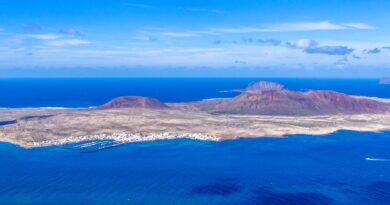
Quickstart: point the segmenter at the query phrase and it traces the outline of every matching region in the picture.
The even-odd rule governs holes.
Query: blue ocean
[[[57,147],[26,149],[7,143],[0,143],[0,204],[10,205],[55,204],[63,205],[72,204],[119,204],[142,205],[146,204],[179,205],[197,205],[201,204],[214,205],[340,205],[390,205],[390,132],[375,133],[340,131],[326,136],[314,136],[296,135],[278,139],[274,138],[244,139],[215,142],[184,140],[159,141],[128,144],[96,152],[83,153],[69,145]],[[349,94],[375,97],[390,98],[390,85],[379,85],[378,80],[310,79],[243,79],[233,78],[227,79],[199,78],[163,79],[143,78],[131,79],[120,78],[116,79],[0,79],[0,107],[86,107],[100,105],[117,96],[130,95],[139,95],[157,98],[164,102],[181,102],[215,98],[232,97],[237,94],[223,91],[245,87],[250,81],[269,80],[282,83],[290,90],[307,90],[314,89],[335,90]]]

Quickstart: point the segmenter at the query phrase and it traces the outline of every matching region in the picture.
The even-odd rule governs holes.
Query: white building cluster
[[[112,134],[102,134],[82,136],[72,136],[61,139],[52,140],[48,140],[40,142],[34,142],[34,146],[52,146],[77,143],[88,141],[103,140],[112,140],[120,143],[143,142],[147,141],[164,140],[170,140],[184,138],[189,139],[200,140],[215,141],[219,141],[220,139],[214,136],[205,134],[197,133],[174,134],[170,133],[146,133],[148,134],[140,133],[116,133]]]

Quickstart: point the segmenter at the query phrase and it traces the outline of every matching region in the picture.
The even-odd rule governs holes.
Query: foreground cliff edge
[[[285,89],[283,85],[270,82],[258,82],[250,84],[248,88],[240,90],[232,90],[239,94],[231,99],[204,101],[185,103],[164,103],[152,98],[133,96],[119,97],[99,107],[88,109],[0,109],[0,141],[14,143],[26,148],[67,144],[93,140],[112,140],[122,143],[168,139],[187,138],[191,139],[216,141],[246,137],[279,137],[295,134],[320,135],[328,134],[340,130],[367,131],[381,131],[390,130],[390,105],[387,100],[380,99],[350,96],[332,91],[317,91],[298,92]]]

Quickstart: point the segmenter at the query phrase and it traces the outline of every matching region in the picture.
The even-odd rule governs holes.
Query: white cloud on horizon
[[[203,30],[174,31],[170,31],[168,30],[164,31],[156,32],[154,34],[171,37],[195,37],[203,35],[212,35],[231,34],[254,33],[266,33],[297,32],[322,31],[351,30],[367,30],[376,29],[376,27],[363,23],[356,22],[356,23],[337,24],[329,21],[319,21],[315,22],[294,22],[275,24],[260,26],[239,27],[223,28],[214,28]],[[140,32],[146,32],[153,33],[153,31],[144,31],[144,30]]]
[[[381,54],[374,56],[363,56],[364,61],[357,62],[352,56],[357,51],[373,47],[372,42],[322,42],[320,47],[315,40],[308,39],[299,39],[292,41],[277,39],[278,43],[274,44],[250,43],[237,43],[229,38],[232,43],[221,44],[217,45],[211,43],[180,39],[178,38],[194,37],[205,35],[214,35],[235,32],[271,32],[290,32],[314,30],[373,29],[366,24],[334,24],[326,21],[316,22],[274,24],[267,27],[246,27],[242,30],[218,30],[214,29],[183,32],[170,32],[160,28],[146,29],[144,35],[157,34],[162,36],[151,35],[140,39],[151,43],[140,42],[139,39],[131,42],[132,44],[115,45],[104,42],[100,44],[96,42],[90,46],[81,46],[93,43],[87,39],[83,39],[83,36],[68,35],[61,33],[21,34],[15,36],[21,38],[22,43],[10,45],[11,48],[0,49],[0,69],[5,64],[12,65],[11,61],[24,66],[64,65],[69,64],[73,66],[149,66],[210,67],[224,67],[235,66],[247,68],[264,67],[279,67],[284,66],[312,68],[330,67],[343,56],[348,56],[350,60],[342,66],[365,65],[372,67],[383,65],[390,65],[390,61]],[[388,42],[378,42],[378,47],[390,45]],[[203,38],[207,41],[211,42],[213,38]],[[24,48],[22,51],[13,48]],[[252,35],[236,35],[235,37]],[[224,40],[224,36],[217,38]],[[179,39],[176,41],[170,37]],[[249,39],[240,39],[246,41]],[[5,52],[8,50],[13,52]]]
[[[307,31],[330,30],[336,30],[349,29],[350,27],[343,26],[342,24],[335,24],[328,21],[322,21],[318,22],[292,22],[279,24],[275,24],[266,26],[256,27],[248,27],[228,28],[224,28],[214,29],[214,31],[224,33],[245,33],[268,32],[292,32]]]
[[[304,49],[315,46],[318,44],[316,41],[309,39],[299,39],[299,40],[292,42],[288,42],[286,43],[289,48],[298,49]]]
[[[176,37],[180,38],[185,37],[193,37],[198,36],[200,35],[196,33],[186,32],[161,32],[160,35],[170,37]]]
[[[36,40],[38,41],[33,44],[29,44],[29,48],[33,49],[38,46],[73,46],[90,44],[92,42],[78,38],[81,34],[79,31],[75,30],[68,30],[68,34],[65,33],[61,34],[45,33],[47,34],[34,34],[18,35],[12,36],[11,40],[6,41],[8,42],[15,46],[17,45],[19,46],[23,46],[25,41],[30,40]]]
[[[65,29],[61,29],[59,32],[63,34],[74,36],[81,36],[84,34],[78,30],[74,28],[67,28]]]
[[[352,53],[355,49],[344,45],[345,44],[339,45],[319,45],[316,41],[309,39],[300,39],[294,42],[287,42],[286,44],[288,48],[295,49],[299,49],[303,50],[303,52],[310,54],[318,54],[335,55],[339,55],[344,56]]]
[[[220,14],[224,13],[224,11],[216,9],[199,8],[198,8],[183,8],[183,10],[184,10],[192,12],[202,12],[209,13]]]
[[[90,42],[85,40],[77,39],[61,39],[59,40],[51,40],[44,42],[45,45],[50,46],[71,46],[84,45],[92,43]]]
[[[343,24],[343,26],[349,27],[354,29],[358,29],[367,30],[376,29],[376,27],[366,24],[362,23],[346,23],[348,24]]]
[[[26,35],[23,37],[39,40],[53,40],[61,38],[61,36],[56,34],[28,34],[30,35]]]
[[[306,31],[312,31],[331,30],[338,30],[355,29],[364,30],[371,29],[375,29],[375,27],[362,23],[357,23],[339,24],[333,23],[329,21],[321,21],[317,22],[296,22],[280,24],[271,25],[269,28],[270,31],[279,32],[285,32]]]
[[[131,66],[168,67],[201,67],[220,68],[233,66],[251,69],[251,68],[264,67],[274,68],[283,67],[315,69],[334,67],[334,63],[340,61],[340,55],[323,55],[334,51],[320,47],[313,47],[320,50],[310,54],[301,49],[290,49],[286,46],[259,46],[252,44],[231,44],[221,47],[215,47],[210,45],[210,47],[173,47],[169,46],[162,48],[135,47],[97,48],[72,48],[66,46],[80,43],[65,42],[53,42],[49,47],[39,47],[34,50],[15,50],[11,53],[7,52],[8,48],[0,49],[0,68],[4,68],[4,64],[12,65],[10,60],[21,67],[26,66],[46,66],[55,65],[81,66]],[[373,67],[383,65],[390,67],[389,59],[379,54],[364,57],[364,61],[352,58],[341,66],[345,67],[362,66]],[[301,48],[305,47],[309,44],[301,43]],[[26,55],[27,52],[31,52],[35,55]],[[330,49],[337,45],[330,44]],[[237,60],[247,63],[236,63]]]

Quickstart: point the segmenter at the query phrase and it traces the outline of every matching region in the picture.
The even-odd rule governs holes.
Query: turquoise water
[[[24,149],[5,143],[0,143],[0,204],[154,204],[178,205],[191,204],[237,204],[250,205],[255,204],[278,205],[291,204],[295,205],[330,204],[375,204],[390,204],[390,133],[364,133],[341,131],[334,134],[319,137],[299,135],[281,139],[268,138],[258,139],[244,139],[220,142],[210,142],[187,140],[178,140],[128,144],[98,152],[83,154],[77,150],[64,147],[55,147],[31,149]]]

